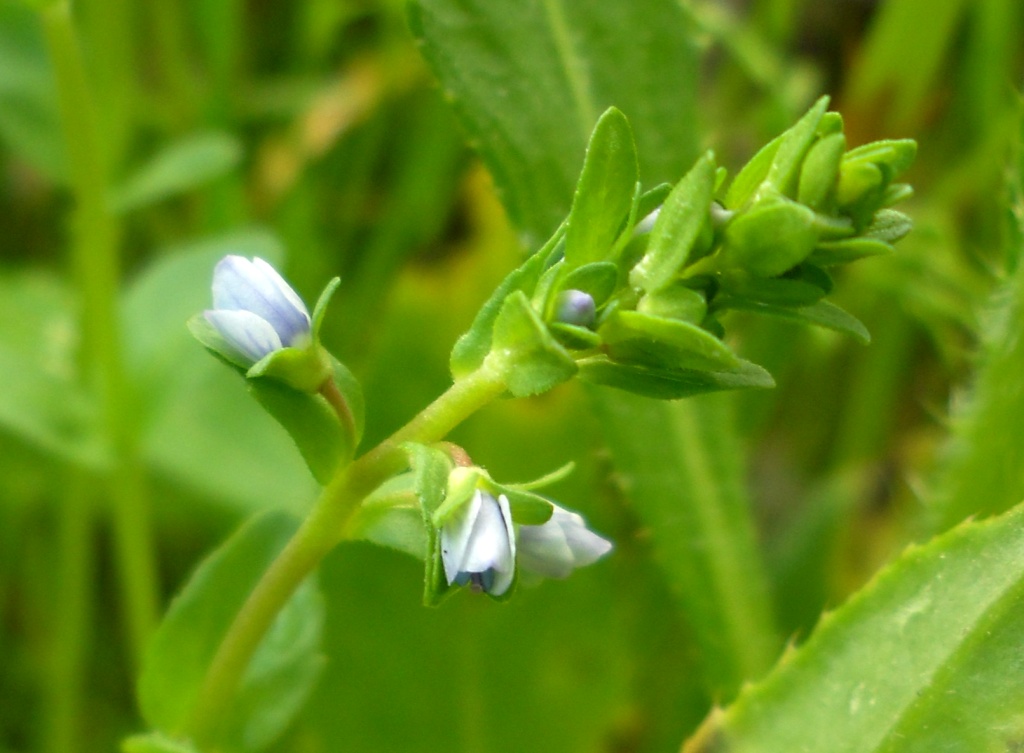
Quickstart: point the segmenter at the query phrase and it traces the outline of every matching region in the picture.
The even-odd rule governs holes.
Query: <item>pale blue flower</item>
[[[516,542],[508,500],[503,494],[496,498],[491,493],[477,489],[470,500],[440,530],[442,558],[447,583],[462,585],[470,584],[476,591],[484,591],[494,596],[501,596],[510,588],[515,574]]]
[[[578,514],[554,505],[551,518],[542,525],[523,525],[519,527],[518,542],[519,564],[522,568],[547,577],[564,578],[576,568],[591,564],[609,552],[612,547],[611,543],[587,528],[584,519]]]
[[[204,312],[204,316],[236,353],[240,360],[252,365],[271,353],[286,347],[306,347],[310,342],[310,316],[304,303],[273,267],[258,257],[250,260],[240,256],[230,255],[223,258],[215,267],[212,287],[213,309]]]

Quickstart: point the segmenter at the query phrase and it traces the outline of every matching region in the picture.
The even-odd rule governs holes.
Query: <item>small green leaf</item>
[[[272,379],[257,378],[247,380],[247,385],[251,393],[263,408],[274,417],[292,438],[313,475],[319,483],[326,484],[334,475],[339,467],[352,459],[358,439],[345,430],[333,408],[322,395],[300,392]]]
[[[274,380],[287,385],[293,389],[312,394],[317,393],[326,381],[330,378],[332,369],[329,357],[321,346],[311,345],[304,348],[286,347],[273,351],[251,366],[245,374],[248,379],[264,378]]]
[[[542,393],[572,377],[576,371],[576,363],[563,347],[557,343],[531,306],[523,291],[516,291],[507,297],[494,324],[493,348],[500,356],[506,384],[510,393],[517,398]]]
[[[635,311],[615,311],[600,328],[599,333],[606,346],[608,352],[614,360],[660,367],[718,370],[735,368],[740,362],[739,358],[718,338],[697,326],[687,322],[662,318]]]
[[[888,209],[880,209],[875,213],[873,223],[863,232],[863,236],[887,243],[895,243],[907,235],[913,229],[913,222],[910,217],[900,211]]]
[[[561,290],[580,290],[587,293],[591,296],[598,307],[605,303],[615,290],[618,283],[618,267],[612,262],[596,262],[577,267],[566,275],[560,286]]]
[[[297,529],[298,520],[277,511],[253,517],[202,563],[173,602],[146,651],[138,687],[139,704],[145,721],[152,727],[173,737],[188,724],[207,670],[229,626],[260,577]],[[308,579],[287,603],[262,641],[242,680],[233,704],[213,735],[216,744],[255,752],[272,742],[296,714],[312,686],[321,666],[319,647],[324,608],[313,581]]]
[[[580,378],[595,383],[658,399],[676,399],[715,391],[754,388],[771,388],[776,385],[770,374],[761,367],[743,360],[735,369],[719,371],[657,368],[643,365],[615,363],[604,357],[580,360]]]
[[[819,98],[803,117],[788,130],[773,160],[762,188],[774,191],[788,197],[795,197],[802,164],[817,136],[820,122],[829,104],[829,98],[824,96]]]
[[[457,379],[470,373],[478,368],[491,349],[494,326],[507,297],[515,291],[522,291],[532,295],[551,257],[565,237],[564,223],[542,249],[528,258],[522,265],[510,272],[479,311],[469,330],[458,339],[453,348],[450,359],[450,367],[453,378]]]
[[[817,239],[815,224],[815,213],[807,207],[785,199],[780,199],[751,209],[737,216],[725,229],[723,245],[720,251],[722,268],[738,269],[760,277],[773,277],[783,273],[806,259],[813,249]]]
[[[559,468],[532,481],[522,483],[507,485],[507,487],[528,490],[532,490],[546,487],[559,482],[570,476],[575,469],[576,465],[575,461],[570,461]]]
[[[1021,596],[1024,586],[1024,506],[998,518],[963,525],[923,546],[911,548],[834,613],[824,617],[805,644],[788,655],[763,681],[747,687],[731,707],[713,713],[683,749],[684,753],[780,753],[792,751],[824,751],[854,753],[1012,750],[1024,731],[1020,715],[1020,639],[1024,626]]]
[[[755,193],[767,176],[777,153],[786,135],[785,131],[763,147],[750,159],[733,180],[725,197],[725,205],[728,209],[736,211],[742,210],[753,197]]]
[[[910,184],[904,183],[893,183],[888,186],[884,192],[880,202],[880,206],[885,207],[889,207],[906,200],[914,195],[914,189]]]
[[[844,162],[841,167],[840,174],[836,195],[837,203],[842,207],[850,207],[860,202],[865,195],[873,195],[882,191],[885,181],[885,177],[881,169],[874,163],[867,161],[856,161],[849,163]]]
[[[444,573],[439,532],[433,518],[445,500],[453,464],[451,458],[440,449],[415,443],[405,445],[413,472],[413,487],[420,504],[421,523],[426,533],[424,584],[423,600],[425,605],[431,606],[439,603],[450,590]]]
[[[511,513],[514,522],[521,525],[541,525],[549,520],[553,512],[552,501],[519,486],[510,486],[498,485],[499,490],[508,498]]]
[[[124,213],[152,204],[179,193],[183,193],[231,171],[239,164],[242,154],[241,144],[236,138],[224,133],[210,133],[190,136],[167,147],[114,190],[111,197],[111,204],[115,212]]]
[[[845,136],[841,133],[835,133],[818,140],[810,149],[801,168],[797,198],[799,202],[815,209],[820,209],[835,188],[846,144]]]
[[[314,307],[311,317],[311,334],[314,342],[319,342],[319,334],[328,304],[340,285],[340,277],[335,277],[330,280],[321,293]]]
[[[808,258],[809,262],[822,266],[829,266],[847,263],[868,257],[888,254],[893,251],[892,246],[885,242],[872,238],[860,237],[843,240],[819,243]]]
[[[671,283],[686,263],[706,223],[714,189],[715,167],[713,155],[706,153],[676,186],[666,199],[651,231],[646,252],[643,257],[630,273],[630,284],[646,291],[654,291]]]
[[[597,333],[584,327],[560,322],[553,322],[548,324],[548,328],[559,344],[571,350],[588,350],[600,347],[601,339]]]
[[[593,130],[587,150],[583,168],[576,187],[566,233],[565,260],[571,268],[592,262],[605,260],[609,257],[619,231],[632,206],[638,171],[636,151],[628,121],[620,111],[610,107],[599,119]]]
[[[707,311],[707,302],[704,294],[682,283],[677,283],[647,294],[641,298],[637,305],[637,312],[657,317],[680,320],[696,324],[703,320]]]
[[[723,308],[743,310],[793,321],[807,323],[833,330],[851,336],[863,345],[870,343],[870,334],[864,325],[854,316],[830,302],[822,300],[810,306],[796,307],[779,306],[742,299],[723,299],[715,302]]]
[[[891,178],[904,172],[914,163],[917,151],[917,143],[911,139],[900,140],[881,140],[863,145],[847,152],[843,160],[844,166],[855,163],[870,163],[888,166],[891,170]]]
[[[823,298],[827,291],[818,285],[804,279],[774,278],[760,278],[738,272],[721,275],[721,283],[722,295],[727,296],[726,301],[735,298],[783,306],[807,306]],[[715,309],[722,307],[716,303]]]

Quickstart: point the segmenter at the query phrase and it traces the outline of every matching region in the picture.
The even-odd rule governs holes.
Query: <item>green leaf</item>
[[[845,135],[841,133],[835,133],[818,140],[809,150],[801,168],[797,197],[798,201],[814,209],[820,209],[835,189],[839,171],[846,145]]]
[[[449,479],[453,466],[451,458],[440,449],[415,443],[408,443],[405,447],[409,457],[413,475],[413,489],[419,501],[421,522],[426,535],[423,602],[429,607],[438,604],[451,590],[444,572],[439,531],[434,521],[434,514],[442,505],[447,494]]]
[[[817,100],[804,116],[787,131],[774,156],[761,190],[769,190],[791,198],[795,197],[802,164],[817,136],[820,123],[829,103],[829,97],[823,96]]]
[[[890,179],[905,172],[913,164],[917,151],[917,143],[912,139],[902,139],[898,140],[882,140],[868,143],[847,152],[843,158],[844,166],[856,163],[869,163],[888,168],[888,175]]]
[[[776,155],[787,134],[785,131],[760,149],[744,166],[733,180],[726,194],[725,201],[726,208],[734,211],[743,209],[752,198],[769,173]]]
[[[731,707],[710,717],[698,735],[683,747],[686,753],[726,750],[741,753],[780,753],[799,750],[849,753],[1007,750],[1022,733],[1017,699],[1019,695],[1019,650],[1024,618],[1020,605],[1024,587],[1024,508],[1020,507],[998,519],[965,525],[921,547],[911,548],[835,613],[824,617],[806,644],[789,655],[764,681],[745,690]]]
[[[671,369],[613,362],[603,357],[596,357],[579,361],[580,377],[586,381],[657,399],[670,400],[716,391],[753,388],[772,388],[775,384],[770,374],[755,364],[742,360],[737,368],[726,371],[712,371],[693,369]]]
[[[480,367],[491,348],[495,322],[508,296],[519,290],[532,295],[539,282],[550,255],[559,245],[565,233],[564,226],[559,228],[542,250],[534,254],[506,277],[478,312],[469,330],[456,341],[451,354],[450,367],[453,378],[457,379],[470,373]]]
[[[806,306],[814,303],[823,298],[827,291],[819,285],[803,279],[775,278],[766,279],[738,273],[723,274],[721,278],[721,295],[727,296],[727,300],[740,299],[780,306]],[[720,307],[716,300],[716,308]]]
[[[242,154],[241,144],[236,138],[224,133],[207,133],[188,136],[164,148],[134,174],[113,190],[110,200],[114,212],[124,213],[150,205],[180,193],[184,193],[230,172],[239,164]]]
[[[717,307],[748,311],[798,322],[807,323],[833,330],[851,336],[862,344],[867,345],[871,339],[870,334],[866,328],[856,317],[830,302],[822,300],[809,306],[795,307],[775,305],[744,299],[721,297],[715,301]]]
[[[952,431],[942,456],[942,464],[926,514],[931,530],[939,532],[971,515],[1003,512],[1024,498],[1024,393],[1024,336],[1024,265],[1020,265],[1011,278],[998,288],[991,298],[982,327],[977,369],[969,395],[957,403],[951,422]]]
[[[426,57],[497,183],[507,210],[530,247],[549,235],[569,211],[583,153],[595,122],[607,107],[616,106],[628,117],[635,133],[641,179],[648,184],[675,180],[696,157],[696,95],[697,54],[690,17],[678,3],[655,0],[612,2],[550,0],[511,7],[488,0],[417,0],[410,5],[411,24]]]
[[[493,352],[500,353],[504,379],[510,393],[517,398],[542,393],[572,377],[576,372],[576,363],[563,347],[557,343],[532,308],[525,294],[521,291],[516,291],[507,298],[494,324]]]
[[[630,273],[630,284],[646,291],[655,291],[670,284],[685,265],[703,229],[708,222],[708,214],[714,189],[715,175],[714,157],[709,153],[704,155],[675,187],[666,199],[651,231],[646,252]]]
[[[913,222],[910,217],[900,211],[888,209],[881,209],[875,213],[873,223],[863,232],[863,236],[888,243],[894,243],[907,235],[913,227]]]
[[[637,311],[642,314],[684,321],[697,324],[703,320],[707,312],[707,302],[703,293],[681,283],[677,283],[660,289],[644,295],[637,304]]]
[[[355,451],[356,438],[346,431],[334,410],[323,396],[299,391],[270,378],[246,379],[246,385],[253,396],[266,411],[288,432],[316,480],[323,485],[329,482],[340,466],[350,461]]]
[[[650,532],[655,558],[682,606],[700,650],[701,660],[708,684],[718,697],[732,695],[743,681],[758,675],[769,667],[780,645],[773,631],[764,566],[760,560],[750,512],[751,503],[745,492],[742,454],[724,396],[696,397],[668,404],[637,397],[594,390],[593,396],[615,466],[633,508]]]
[[[705,369],[720,371],[736,367],[741,361],[722,341],[705,330],[689,322],[667,319],[633,311],[615,311],[600,328],[599,332],[608,352],[614,360],[641,363],[656,367]]]
[[[726,226],[723,244],[720,250],[721,266],[727,269],[737,269],[762,277],[773,277],[783,273],[806,259],[813,249],[817,240],[814,211],[792,201],[781,199],[756,207],[739,215]]]
[[[552,517],[553,509],[551,501],[542,496],[521,487],[499,485],[500,490],[505,494],[508,499],[513,521],[520,525],[541,525]]]
[[[596,262],[577,267],[566,275],[560,286],[562,290],[576,289],[588,293],[594,300],[595,304],[599,307],[613,294],[618,282],[618,267],[612,262]]]
[[[298,521],[278,511],[255,516],[203,561],[171,605],[146,652],[138,686],[139,705],[145,721],[154,728],[172,737],[186,726],[210,662],[234,618],[262,574],[298,527]],[[220,721],[215,736],[218,743],[251,751],[263,749],[281,733],[301,707],[323,664],[318,652],[324,609],[313,580],[307,580],[287,603],[260,644],[242,680],[229,713]]]
[[[632,206],[638,175],[637,157],[632,134],[626,117],[614,107],[605,111],[595,126],[588,145],[582,171],[578,181],[567,226],[565,256],[566,264],[573,267],[608,259],[619,231]]]
[[[808,258],[808,262],[822,266],[828,266],[847,263],[872,256],[891,254],[893,250],[891,244],[872,238],[860,237],[843,240],[824,242],[818,244]]]

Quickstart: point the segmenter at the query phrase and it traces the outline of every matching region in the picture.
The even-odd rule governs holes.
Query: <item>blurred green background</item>
[[[99,751],[140,728],[132,684],[146,635],[198,560],[251,512],[275,506],[302,513],[317,488],[287,436],[245,393],[243,383],[188,337],[184,320],[208,305],[211,266],[223,254],[260,255],[276,263],[308,302],[337,273],[343,283],[325,322],[324,341],[363,381],[371,447],[448,386],[447,352],[494,286],[529,250],[534,223],[522,207],[510,222],[484,166],[416,46],[403,2],[77,1],[68,25],[53,8],[0,1],[0,751]],[[824,607],[835,606],[908,541],[976,511],[947,506],[939,521],[923,504],[958,446],[947,439],[950,396],[967,385],[991,293],[1016,266],[1020,244],[1011,224],[1018,136],[1024,9],[1016,0],[753,0],[735,3],[642,1],[675,17],[679,55],[640,71],[612,57],[620,88],[642,87],[653,69],[680,99],[668,103],[675,144],[646,152],[653,171],[669,151],[672,171],[709,145],[733,171],[823,92],[844,116],[851,145],[889,136],[919,139],[915,199],[904,208],[918,224],[893,257],[859,263],[838,279],[836,300],[866,323],[876,339],[866,348],[831,333],[760,319],[734,321],[741,353],[772,371],[778,389],[705,404],[736,418],[729,461],[757,522],[778,642],[805,637]],[[323,565],[326,669],[305,709],[275,751],[672,751],[717,701],[726,701],[698,654],[679,581],[651,529],[667,519],[631,498],[632,486],[616,466],[590,395],[574,382],[537,399],[496,403],[459,429],[454,437],[500,481],[526,480],[574,460],[578,471],[551,491],[617,544],[612,556],[570,578],[524,589],[506,606],[464,592],[434,611],[420,606],[421,562],[364,543],[344,544]],[[75,31],[96,118],[93,123],[60,82],[61,29]],[[538,3],[496,2],[481,28],[516,28]],[[985,511],[1004,509],[1024,493],[1017,478],[995,481]],[[642,46],[651,30],[628,14],[630,23],[614,29],[619,46]],[[446,41],[421,28],[436,66]],[[601,0],[588,0],[573,11],[605,18]],[[421,2],[432,13],[461,3]],[[583,146],[559,158],[581,164]],[[678,488],[679,504],[700,490]]]

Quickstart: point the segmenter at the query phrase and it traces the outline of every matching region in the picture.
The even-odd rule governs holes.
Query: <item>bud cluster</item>
[[[545,247],[509,276],[452,353],[452,370],[456,376],[478,367],[489,352],[505,353],[511,394],[534,394],[577,374],[584,379],[656,397],[673,398],[716,389],[772,385],[770,376],[756,365],[743,361],[723,342],[722,313],[739,309],[800,320],[868,338],[858,320],[824,300],[833,287],[827,268],[887,252],[912,226],[907,216],[888,207],[912,194],[910,187],[895,180],[914,160],[916,145],[910,140],[876,142],[847,151],[841,115],[827,111],[828,98],[822,98],[792,127],[759,151],[725,189],[726,175],[709,152],[676,185],[640,192],[632,136],[624,116],[612,108],[601,117],[592,137],[570,215]]]

